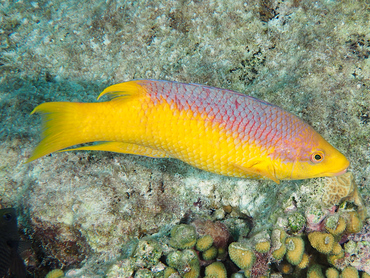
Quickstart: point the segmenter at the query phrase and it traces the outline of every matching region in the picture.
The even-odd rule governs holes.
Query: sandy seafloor
[[[265,227],[272,224],[272,215],[282,205],[282,198],[304,195],[314,200],[317,196],[303,189],[301,181],[285,181],[278,185],[273,182],[223,177],[198,170],[173,159],[156,159],[120,154],[97,152],[54,153],[28,164],[23,164],[40,139],[40,115],[28,115],[36,105],[48,101],[93,101],[106,86],[128,80],[142,78],[161,79],[204,84],[239,91],[275,104],[297,115],[313,126],[328,141],[346,155],[351,162],[350,170],[353,174],[369,210],[370,190],[370,7],[369,1],[268,1],[236,1],[216,0],[194,1],[77,1],[73,0],[31,1],[12,1],[2,0],[0,7],[0,207],[16,207],[20,215],[19,222],[24,238],[34,242],[33,270],[41,277],[47,269],[64,267],[64,269],[81,268],[80,274],[86,277],[100,277],[119,256],[123,245],[130,238],[164,231],[188,215],[206,218],[224,206],[234,206],[253,218],[255,227]]]

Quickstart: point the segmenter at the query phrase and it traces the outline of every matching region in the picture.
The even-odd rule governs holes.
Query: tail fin
[[[104,129],[106,122],[112,123],[112,106],[119,104],[119,117],[128,121],[128,117],[132,117],[136,113],[133,113],[135,105],[128,105],[126,110],[122,110],[122,104],[128,101],[145,96],[145,90],[141,84],[147,81],[131,81],[113,85],[107,88],[99,95],[98,99],[105,94],[111,99],[115,101],[91,103],[54,102],[44,103],[36,107],[31,114],[38,113],[42,114],[43,123],[42,140],[36,148],[31,156],[26,162],[27,163],[50,153],[79,144],[97,141],[115,141],[116,135],[114,130],[109,129]],[[121,121],[117,121],[116,130],[122,130],[123,122],[120,126]],[[132,133],[135,124],[131,123],[131,130],[128,132]]]
[[[42,140],[35,149],[31,156],[26,162],[27,163],[53,152],[78,144],[89,142],[91,137],[83,130],[90,126],[93,119],[89,118],[89,113],[87,105],[94,105],[90,103],[56,102],[50,102],[48,103],[44,103],[36,107],[31,114],[36,113],[42,113],[42,124],[43,128],[42,133]]]

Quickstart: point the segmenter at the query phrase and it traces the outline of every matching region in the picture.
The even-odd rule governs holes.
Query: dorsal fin
[[[145,89],[137,82],[143,82],[143,80],[138,80],[134,81],[130,81],[122,83],[119,83],[108,87],[98,96],[97,100],[99,100],[102,96],[106,95],[111,99],[119,98],[123,97],[124,98],[128,98],[136,96],[139,96],[145,93]]]

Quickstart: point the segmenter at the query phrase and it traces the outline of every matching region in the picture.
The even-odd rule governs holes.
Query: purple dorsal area
[[[268,151],[270,147],[274,147],[274,156],[284,153],[284,157],[293,159],[297,157],[298,153],[296,153],[304,147],[303,141],[310,141],[311,127],[297,117],[275,105],[266,102],[246,95],[229,90],[195,84],[188,84],[176,82],[150,80],[146,80],[139,84],[145,87],[148,93],[155,104],[165,101],[174,109],[190,111],[196,116],[200,115],[206,120],[218,124],[227,132],[232,134],[243,142],[250,144],[257,144]]]

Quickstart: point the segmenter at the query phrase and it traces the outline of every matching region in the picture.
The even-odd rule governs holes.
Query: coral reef
[[[324,178],[324,182],[325,186],[323,189],[323,195],[322,200],[325,205],[334,205],[342,203],[346,200],[347,202],[352,203],[357,206],[357,210],[358,216],[362,221],[366,218],[367,214],[365,205],[363,200],[358,190],[353,174],[349,172],[342,175],[335,177],[328,178]]]
[[[205,251],[209,249],[213,244],[213,240],[212,236],[208,235],[204,235],[199,238],[196,243],[196,249],[199,251]]]
[[[275,226],[271,232],[271,236],[266,235],[266,231],[255,234],[249,239],[238,242],[234,242],[229,245],[229,257],[244,272],[246,277],[260,277],[264,275],[273,275],[277,274],[292,275],[291,277],[302,277],[306,275],[310,277],[324,277],[324,271],[327,277],[338,277],[335,275],[342,275],[342,277],[357,277],[359,271],[369,272],[368,266],[368,244],[364,244],[364,239],[367,239],[368,225],[362,226],[367,212],[363,201],[359,195],[353,194],[354,190],[350,190],[337,199],[338,203],[326,202],[320,197],[315,202],[311,202],[310,207],[306,209],[305,218],[301,212],[301,205],[305,203],[305,199],[296,200],[292,207],[287,201],[286,205],[285,216],[278,217]],[[333,182],[341,181],[341,186],[347,188],[356,188],[352,174],[347,172],[343,177],[326,178],[307,182],[308,186],[313,183],[318,188],[325,187],[326,192],[334,190],[333,194],[340,190],[332,187]],[[271,249],[266,252],[258,246],[267,240],[271,243]],[[255,247],[252,253],[251,246]]]
[[[142,268],[152,266],[157,264],[162,254],[162,250],[160,246],[155,240],[149,239],[141,239],[137,244],[134,252],[132,257],[135,259],[135,263],[137,267],[141,267]]]
[[[253,250],[246,244],[244,244],[240,242],[234,242],[229,245],[229,246],[228,250],[230,258],[240,269],[245,270],[249,270],[253,265],[256,259]]]
[[[227,276],[227,274],[225,266],[220,262],[215,262],[206,267],[205,272],[205,277],[208,278],[226,278]]]
[[[364,241],[368,239],[369,225],[365,224],[360,232],[354,234],[346,226],[352,227],[354,211],[358,220],[357,206],[351,206],[349,211],[342,204],[338,204],[338,211],[334,212],[328,210],[326,215],[318,217],[325,223],[315,226],[316,230],[312,230],[311,224],[305,219],[303,227],[296,229],[291,228],[292,222],[287,221],[292,214],[288,211],[286,215],[286,221],[278,220],[271,232],[267,230],[254,234],[248,238],[241,238],[237,241],[229,242],[230,236],[227,228],[222,222],[196,219],[189,224],[180,224],[173,227],[169,237],[164,241],[163,254],[166,265],[162,267],[162,276],[167,277],[203,277],[238,277],[238,273],[243,272],[244,277],[277,277],[282,274],[286,277],[340,277],[358,277],[359,271],[366,274],[368,262],[364,253],[369,245],[364,245]],[[144,254],[136,255],[138,251],[134,251],[125,261],[130,261],[134,258],[133,267],[130,271],[131,275],[136,276],[160,263],[161,251],[148,263],[139,263],[154,254],[152,250],[159,249],[154,237],[150,240],[140,239],[135,250],[142,250]],[[221,250],[227,246],[227,256],[219,254],[217,250]],[[359,262],[349,258],[354,256],[363,260]],[[146,246],[149,241],[154,247]],[[183,244],[178,243],[181,238]]]
[[[266,253],[270,250],[271,244],[269,241],[263,241],[265,242],[260,242],[255,245],[255,250],[260,253]]]
[[[187,216],[221,222],[228,228],[229,238],[224,238],[220,248],[213,245],[230,276],[238,277],[242,275],[226,254],[231,241],[248,241],[257,258],[249,274],[277,277],[296,275],[295,271],[306,274],[308,267],[304,263],[307,258],[315,265],[318,256],[329,262],[321,270],[322,276],[330,268],[340,273],[345,267],[354,266],[364,278],[369,265],[368,222],[361,227],[370,203],[370,155],[369,151],[370,125],[370,82],[368,8],[363,1],[230,1],[226,0],[204,1],[73,1],[17,1],[3,0],[0,5],[0,120],[0,207],[18,207],[22,238],[32,242],[33,254],[26,261],[31,276],[44,277],[51,269],[62,268],[66,277],[133,277],[137,271],[144,275],[178,270],[163,267],[165,261],[161,259],[155,266],[139,269],[132,255],[137,243],[133,238],[144,239],[150,234],[161,244],[163,255],[176,250],[167,242],[162,244],[169,230]],[[269,182],[224,178],[194,169],[172,159],[162,160],[107,153],[57,153],[30,164],[23,164],[40,137],[39,118],[28,116],[35,106],[46,101],[93,101],[106,85],[139,78],[153,78],[205,84],[235,90],[276,104],[297,115],[312,125],[319,133],[348,157],[357,187],[350,175],[301,181],[282,182],[279,186]],[[306,249],[300,264],[293,266],[286,259],[286,238],[298,236],[304,239]],[[307,236],[310,232],[331,233],[335,239],[331,254],[325,255],[312,248]],[[265,253],[258,253],[267,249],[254,236],[264,230],[270,236],[271,248]],[[202,265],[203,251],[197,250]]]
[[[182,249],[192,248],[197,242],[195,228],[192,226],[183,224],[179,224],[181,225],[174,226],[171,231],[171,238],[170,245],[175,248]]]
[[[285,242],[287,250],[285,256],[288,262],[293,265],[297,265],[300,264],[303,258],[304,250],[304,242],[302,238],[298,237],[288,237]]]
[[[328,268],[325,273],[326,277],[329,278],[339,278],[339,271],[334,268]]]
[[[228,230],[224,223],[218,222],[213,222],[209,220],[205,221],[200,220],[196,220],[191,223],[196,229],[197,233],[202,236],[203,235],[208,235],[212,237],[214,246],[219,249],[227,249],[227,247],[230,235]]]
[[[218,254],[218,251],[216,247],[214,246],[213,246],[208,249],[203,251],[202,256],[203,260],[212,260],[216,258]]]
[[[349,266],[347,267],[345,267],[341,273],[342,278],[343,277],[354,278],[359,278],[359,274],[356,268]]]
[[[315,231],[316,232],[309,233],[308,236],[311,246],[321,253],[326,254],[327,254],[331,253],[334,245],[334,238],[331,234],[323,232],[319,232]]]
[[[357,269],[365,272],[370,275],[370,244],[369,246],[370,238],[370,219],[367,219],[366,223],[360,232],[353,234],[351,234],[343,238],[342,241],[344,241],[344,251],[342,257],[335,260],[335,265],[340,268],[342,268],[347,265],[351,265]]]
[[[287,249],[286,250],[285,240],[287,236],[286,232],[284,230],[280,229],[274,229],[272,232],[272,254],[273,258],[279,261],[282,259],[285,254]]]

